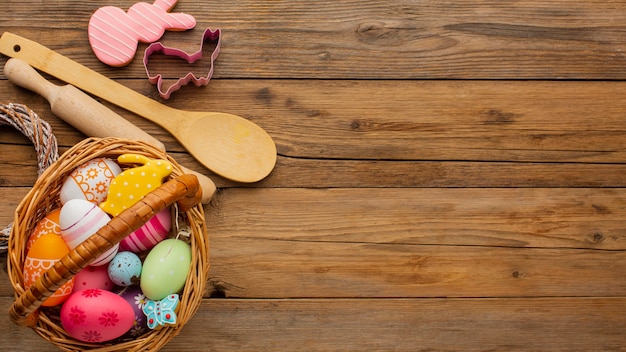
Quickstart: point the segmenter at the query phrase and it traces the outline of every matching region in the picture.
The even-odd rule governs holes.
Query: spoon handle
[[[114,81],[99,73],[44,46],[38,43],[9,32],[4,32],[0,38],[0,53],[15,58],[21,59],[34,68],[38,69],[72,85],[143,117],[159,125],[169,131],[183,121],[172,112],[177,110],[147,97],[119,83]],[[168,115],[167,119],[159,118]]]

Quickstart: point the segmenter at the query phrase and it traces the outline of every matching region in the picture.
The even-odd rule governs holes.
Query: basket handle
[[[181,211],[186,211],[201,202],[201,193],[197,177],[189,174],[183,174],[164,183],[137,202],[110,220],[107,224],[86,240],[72,250],[45,273],[14,301],[9,310],[10,317],[17,325],[33,327],[38,323],[38,309],[41,304],[60,287],[77,273],[89,265],[89,263],[110,249],[135,230],[139,228],[153,216],[177,201]]]

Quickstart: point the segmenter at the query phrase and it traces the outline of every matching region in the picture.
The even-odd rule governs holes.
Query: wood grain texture
[[[207,87],[186,86],[164,102],[147,79],[139,55],[127,68],[109,68],[98,61],[88,47],[87,28],[89,15],[102,5],[128,8],[133,1],[7,0],[0,15],[0,29],[32,38],[148,97],[177,109],[224,112],[241,116],[263,127],[277,143],[277,168],[263,181],[244,185],[217,176],[201,166],[171,135],[151,122],[105,102],[107,106],[161,141],[179,163],[210,176],[220,189],[205,211],[211,247],[208,289],[197,314],[163,351],[622,351],[626,345],[626,285],[623,278],[626,265],[626,100],[626,42],[623,35],[626,1],[537,0],[521,1],[466,0],[422,1],[226,1],[180,0],[174,10],[195,15],[199,25],[189,32],[166,32],[161,43],[194,52],[206,27],[222,29],[222,45],[213,78]],[[36,179],[34,149],[23,135],[0,125],[0,224],[10,223],[14,209]],[[56,117],[44,99],[12,84],[0,73],[0,100],[25,103],[50,122],[63,152],[85,136]],[[41,352],[57,350],[28,329],[18,328],[0,313],[1,349]],[[207,62],[189,66],[168,63],[160,67],[168,83],[191,70],[201,73]],[[0,275],[0,311],[7,310],[14,298],[5,270]]]
[[[267,3],[249,0],[235,3],[212,3],[208,5],[202,0],[189,0],[179,2],[175,10],[195,15],[198,23],[195,29],[187,33],[167,33],[162,40],[166,46],[176,45],[190,51],[198,49],[202,31],[208,27],[223,29],[223,46],[216,68],[215,77],[301,78],[316,79],[321,78],[340,79],[347,78],[428,79],[473,78],[514,79],[622,79],[626,77],[624,52],[626,45],[620,33],[623,29],[621,21],[626,8],[625,1],[537,0],[523,2],[466,0],[460,1],[394,1],[393,5],[371,1],[274,1]],[[103,69],[107,75],[120,78],[132,73],[136,78],[144,75],[140,60],[135,60],[128,69],[118,70],[104,67],[88,49],[87,28],[89,16],[100,6],[111,5],[127,9],[132,4],[118,1],[82,2],[66,6],[62,0],[42,2],[12,0],[4,3],[0,21],[5,29],[35,38],[83,63]],[[181,77],[172,66],[165,74],[170,78]],[[30,19],[30,26],[23,26],[19,21],[20,16]]]
[[[186,351],[191,350],[214,351],[273,351],[278,350],[301,351],[352,351],[356,350],[439,351],[620,351],[623,346],[623,336],[615,331],[615,327],[626,324],[623,314],[626,304],[623,298],[552,298],[514,299],[392,299],[384,300],[358,299],[336,300],[321,299],[205,300],[199,311],[181,333],[165,346],[164,351]],[[34,352],[58,351],[49,344],[36,341],[36,335],[28,329],[18,328],[4,317],[0,321],[0,325],[7,334],[2,343],[8,350],[25,349]],[[0,298],[0,307],[7,307],[10,299]]]
[[[626,154],[622,140],[625,134],[626,106],[622,98],[626,92],[626,84],[619,82],[411,81],[317,81],[313,84],[302,80],[261,81],[257,80],[215,80],[210,87],[186,91],[188,95],[173,99],[167,104],[178,109],[190,107],[198,111],[221,111],[245,117],[258,124],[275,139],[280,156],[311,159],[500,161],[623,163]],[[182,150],[165,131],[137,116],[119,109],[114,109],[166,143],[168,150],[178,151]],[[34,108],[53,123],[53,129],[63,136],[73,130],[51,115],[42,98],[30,98]],[[148,94],[154,88],[142,82],[124,81],[129,87]],[[2,81],[12,96],[30,94]],[[69,144],[82,137],[74,133]]]

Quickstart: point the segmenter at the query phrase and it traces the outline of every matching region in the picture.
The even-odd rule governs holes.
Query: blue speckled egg
[[[138,283],[142,269],[141,259],[134,253],[126,251],[123,251],[116,254],[109,264],[108,267],[108,274],[112,282],[117,285],[126,287]]]

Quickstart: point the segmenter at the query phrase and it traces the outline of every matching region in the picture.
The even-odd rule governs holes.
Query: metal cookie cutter
[[[221,33],[219,28],[214,31],[209,28],[203,34],[199,51],[191,54],[177,48],[165,47],[159,42],[153,43],[147,47],[144,53],[143,61],[146,73],[150,82],[157,85],[158,92],[162,99],[169,99],[172,93],[190,82],[194,83],[197,87],[207,85],[214,71],[214,62],[218,55],[220,50],[221,38]],[[167,56],[175,56],[185,59],[190,65],[203,57],[203,46],[207,43],[216,43],[211,55],[210,68],[208,72],[205,76],[197,77],[191,72],[178,79],[178,81],[163,91],[163,78],[161,74],[151,74],[148,67],[149,61],[152,54],[160,52]]]

